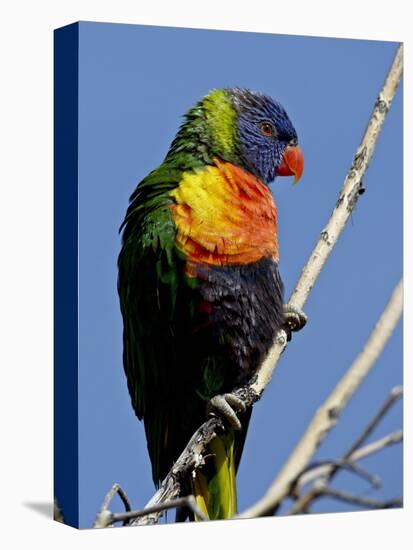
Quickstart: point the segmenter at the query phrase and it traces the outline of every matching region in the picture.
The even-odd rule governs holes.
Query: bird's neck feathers
[[[226,90],[213,90],[185,114],[184,121],[171,145],[164,162],[179,165],[183,170],[194,167],[197,163],[204,165],[213,163],[213,158],[217,156],[224,160],[237,164],[240,160],[238,149],[238,138],[236,130],[236,113],[231,101],[229,94]]]
[[[192,267],[197,264],[222,266],[229,265],[240,265],[255,262],[266,256],[278,261],[277,217],[276,208],[269,188],[257,178],[241,168],[230,163],[215,159],[215,164],[194,172],[185,173],[178,187],[169,193],[175,202],[171,206],[174,223],[177,229],[176,244],[187,260],[187,271],[189,275],[194,275]]]

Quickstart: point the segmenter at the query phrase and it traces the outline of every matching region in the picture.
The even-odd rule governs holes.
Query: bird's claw
[[[287,333],[287,341],[291,341],[291,333],[300,331],[306,324],[308,319],[306,314],[301,310],[292,305],[286,304],[284,307],[284,327]]]
[[[238,418],[237,413],[244,413],[246,410],[246,404],[238,397],[232,393],[223,394],[217,395],[210,399],[207,404],[207,414],[210,416],[219,416],[231,426],[235,430],[241,430],[242,426],[240,421]]]

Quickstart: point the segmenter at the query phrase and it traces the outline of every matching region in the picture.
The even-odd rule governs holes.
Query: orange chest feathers
[[[215,166],[208,166],[197,172],[185,173],[178,187],[170,193],[176,203],[172,205],[173,219],[177,230],[176,245],[185,256],[190,264],[195,263],[220,266],[253,263],[264,257],[270,257],[278,261],[277,212],[270,190],[259,179],[233,164],[217,160]]]

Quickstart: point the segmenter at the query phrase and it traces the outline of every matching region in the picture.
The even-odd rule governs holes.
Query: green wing
[[[176,354],[174,333],[176,301],[180,285],[184,285],[178,264],[182,261],[177,256],[174,248],[175,230],[171,216],[167,191],[179,181],[180,173],[171,169],[166,170],[161,167],[143,180],[131,198],[131,202],[124,224],[123,245],[118,261],[118,289],[124,325],[123,342],[123,361],[133,407],[140,420],[144,417],[149,452],[152,462],[154,480],[158,482],[163,472],[165,434],[168,423],[168,407],[160,407],[159,403],[168,402],[174,375],[173,361]]]

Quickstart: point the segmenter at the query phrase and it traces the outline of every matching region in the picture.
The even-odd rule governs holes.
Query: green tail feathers
[[[237,499],[235,475],[236,471],[234,457],[234,433],[232,430],[227,436],[215,438],[209,445],[209,453],[211,456],[207,459],[205,467],[196,473],[196,476],[193,482],[193,490],[198,506],[210,520],[225,519],[229,518],[236,514],[237,510]]]

